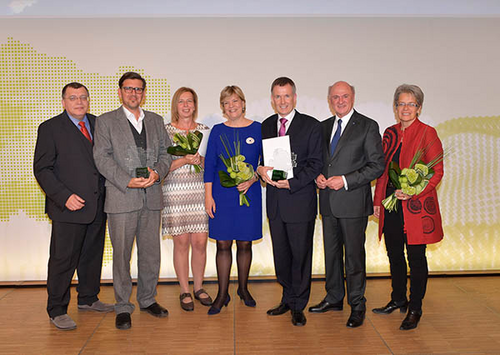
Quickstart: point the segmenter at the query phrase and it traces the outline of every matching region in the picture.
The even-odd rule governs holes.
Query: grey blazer
[[[323,154],[324,158],[323,175],[327,177],[344,175],[347,181],[348,189],[343,188],[337,191],[329,189],[320,190],[320,213],[327,216],[332,215],[337,218],[354,218],[368,216],[373,213],[373,207],[370,183],[383,173],[385,166],[385,160],[382,147],[382,143],[378,125],[375,121],[355,111],[352,116],[339,141],[333,156],[330,155],[330,139],[334,122],[338,118],[334,116],[322,122],[324,143]]]
[[[151,210],[161,210],[163,206],[163,196],[160,181],[146,189],[127,188],[131,178],[135,177],[135,168],[142,166],[129,122],[122,107],[116,110],[105,113],[97,118],[94,136],[94,146],[93,151],[95,163],[99,171],[106,179],[106,190],[105,213],[122,213],[136,211],[143,207],[144,200],[147,201],[147,207]],[[152,112],[144,111],[145,115],[143,123],[146,130],[147,148],[147,166],[157,171],[162,181],[168,173],[171,162],[171,157],[167,152],[167,148],[172,144],[165,129],[162,117]]]

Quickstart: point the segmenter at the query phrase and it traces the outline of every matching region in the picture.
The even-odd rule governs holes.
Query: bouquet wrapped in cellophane
[[[168,147],[167,152],[172,155],[177,156],[185,156],[189,154],[193,155],[196,154],[200,146],[203,135],[200,131],[197,130],[193,132],[188,132],[186,136],[180,133],[175,133],[173,137],[173,142],[175,145]],[[198,173],[204,170],[201,165],[192,165],[194,171]]]
[[[231,145],[227,137],[221,135],[220,138],[225,149],[227,157],[222,154],[218,155],[226,167],[226,171],[221,170],[218,172],[221,185],[228,188],[237,186],[239,184],[247,181],[253,178],[254,174],[254,169],[252,165],[245,162],[245,156],[241,155],[240,146],[240,142],[238,136],[233,143],[234,152],[231,148]],[[239,191],[239,204],[240,206],[244,205],[249,206],[249,201],[247,196],[241,191]]]
[[[424,163],[421,159],[427,150],[432,144],[432,143],[425,148],[417,150],[408,168],[403,168],[402,171],[396,162],[389,163],[388,176],[395,188],[410,196],[414,196],[423,192],[429,181],[434,175],[433,167],[442,161],[445,154],[442,152],[435,157],[434,159],[427,163]],[[388,212],[397,211],[397,203],[398,199],[393,192],[392,194],[383,200],[382,204]]]

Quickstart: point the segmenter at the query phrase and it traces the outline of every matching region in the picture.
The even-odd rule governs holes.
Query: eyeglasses
[[[72,95],[68,97],[65,97],[65,99],[67,99],[72,102],[79,100],[83,101],[87,101],[89,100],[89,96],[84,95],[78,96]]]
[[[395,106],[397,107],[401,107],[403,108],[407,106],[408,107],[413,108],[417,108],[420,106],[416,103],[411,102],[409,103],[401,102],[397,102]]]
[[[144,88],[136,87],[134,87],[126,86],[121,88],[127,93],[131,93],[135,91],[135,93],[140,94],[142,94],[144,92]]]

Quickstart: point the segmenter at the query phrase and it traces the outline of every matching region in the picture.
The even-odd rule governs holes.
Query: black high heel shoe
[[[244,304],[248,307],[256,307],[256,302],[250,294],[251,293],[247,292],[249,297],[249,299],[245,299],[241,293],[239,287],[237,290],[237,294],[240,298],[240,299],[244,301]]]
[[[219,313],[220,313],[221,309],[216,307],[212,304],[212,305],[208,311],[208,315],[215,315]],[[225,303],[221,306],[226,306],[229,304],[230,300],[230,296],[228,294]]]

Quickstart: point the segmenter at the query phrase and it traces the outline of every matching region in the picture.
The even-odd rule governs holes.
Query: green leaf
[[[390,169],[388,173],[390,179],[392,183],[395,187],[396,189],[400,189],[401,187],[401,185],[399,179],[399,175],[395,170],[391,169]]]
[[[398,176],[399,175],[401,174],[401,170],[398,164],[399,163],[397,163],[393,161],[392,160],[389,164],[389,169],[395,170]]]
[[[188,154],[185,149],[179,145],[177,146],[170,146],[167,148],[167,152],[172,155],[177,156],[184,156]]]
[[[194,132],[190,132],[189,135],[191,137],[192,145],[193,149],[198,149],[200,145],[201,140],[203,136],[203,135],[200,131],[196,131]]]
[[[225,172],[221,170],[218,172],[219,176],[220,182],[222,186],[228,188],[233,187],[237,185],[234,179],[233,179]]]
[[[434,169],[430,168],[429,171],[428,175],[426,177],[427,180],[429,180],[433,177],[435,173]]]

